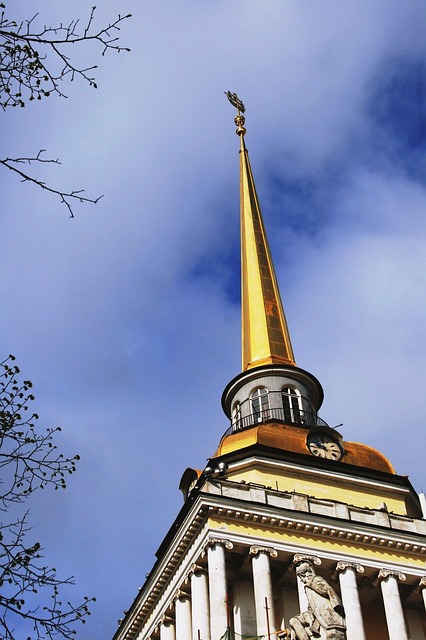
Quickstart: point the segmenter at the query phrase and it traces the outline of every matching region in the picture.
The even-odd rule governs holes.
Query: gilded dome
[[[311,458],[306,446],[306,440],[308,432],[305,428],[276,423],[267,423],[232,433],[223,437],[214,456],[217,457],[238,451],[257,444],[287,452],[306,455]],[[377,450],[365,444],[344,441],[345,454],[339,464],[347,464],[388,473],[395,474],[395,470],[387,458]]]

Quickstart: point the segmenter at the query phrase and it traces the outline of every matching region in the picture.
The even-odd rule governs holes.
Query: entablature
[[[318,498],[299,492],[284,492],[262,485],[221,479],[220,481],[210,480],[203,485],[203,492],[219,495],[223,498],[232,499],[262,505],[271,508],[308,513],[314,515],[341,519],[364,525],[378,526],[392,530],[426,535],[426,520],[393,513],[381,508],[373,509],[350,504],[335,500]]]
[[[424,573],[423,560],[426,549],[426,521],[397,517],[387,513],[389,520],[374,523],[359,519],[359,509],[352,513],[349,505],[336,504],[334,514],[327,510],[333,507],[333,501],[319,501],[309,497],[295,494],[287,495],[262,487],[224,481],[210,480],[198,494],[181,522],[176,521],[169,544],[163,544],[158,559],[130,610],[125,623],[115,636],[115,640],[136,638],[140,628],[158,616],[159,609],[164,609],[196,563],[202,563],[209,537],[228,540],[237,552],[246,547],[248,551],[254,545],[264,545],[272,542],[281,560],[287,555],[309,549],[328,560],[368,563],[371,573],[383,567],[383,558],[387,558],[387,567],[391,570],[402,570],[420,578]],[[409,531],[401,527],[401,520],[412,525],[413,529]]]

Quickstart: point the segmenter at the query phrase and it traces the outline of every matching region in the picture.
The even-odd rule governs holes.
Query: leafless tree
[[[61,592],[65,585],[73,584],[73,578],[62,579],[57,575],[56,570],[45,565],[40,543],[32,541],[28,544],[27,539],[31,534],[28,522],[28,511],[21,507],[37,489],[52,487],[56,490],[66,488],[66,477],[75,471],[78,456],[68,458],[59,453],[54,443],[55,429],[40,431],[35,427],[38,416],[30,411],[34,397],[31,392],[32,382],[20,379],[20,370],[14,363],[14,357],[10,356],[0,363],[0,508],[2,515],[0,526],[0,637],[6,640],[18,640],[22,638],[52,639],[57,637],[72,638],[75,634],[75,623],[89,615],[88,605],[92,599],[85,597],[80,605],[62,601]],[[19,625],[19,633],[15,630]]]
[[[93,74],[97,65],[80,66],[73,62],[71,51],[89,44],[97,45],[102,56],[111,51],[119,52],[130,50],[120,45],[118,35],[123,22],[131,15],[118,16],[115,20],[102,27],[95,27],[96,7],[92,7],[88,18],[84,23],[77,19],[65,24],[61,23],[55,27],[42,25],[39,14],[34,15],[31,19],[18,22],[8,17],[5,4],[0,1],[0,106],[4,110],[10,107],[25,107],[27,103],[54,95],[65,98],[64,83],[68,80],[80,79],[94,88],[98,87]],[[6,157],[0,160],[2,165],[19,176],[21,180],[30,182],[44,190],[59,197],[61,203],[65,205],[71,217],[73,217],[73,202],[88,202],[96,204],[101,197],[91,198],[85,195],[83,190],[65,191],[47,184],[31,173],[30,165],[47,163],[60,164],[59,160],[46,158],[42,149],[32,156],[24,157]]]

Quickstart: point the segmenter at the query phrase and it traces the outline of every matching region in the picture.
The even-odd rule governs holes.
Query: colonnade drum
[[[274,547],[249,546],[246,550],[240,545],[234,545],[230,540],[211,537],[197,563],[192,566],[181,586],[174,595],[166,611],[149,637],[153,640],[217,640],[242,636],[259,636],[275,638],[278,632],[286,627],[293,616],[308,608],[303,586],[294,573],[292,555],[279,553]],[[325,577],[340,595],[345,609],[348,640],[381,640],[387,638],[391,640],[425,640],[426,577],[420,577],[354,562],[322,560],[317,556],[308,556],[317,566],[317,573]]]

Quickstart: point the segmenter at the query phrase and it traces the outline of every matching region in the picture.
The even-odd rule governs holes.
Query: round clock
[[[317,457],[334,461],[338,461],[342,458],[344,451],[342,446],[338,439],[326,433],[318,431],[307,435],[307,446],[311,454]]]

